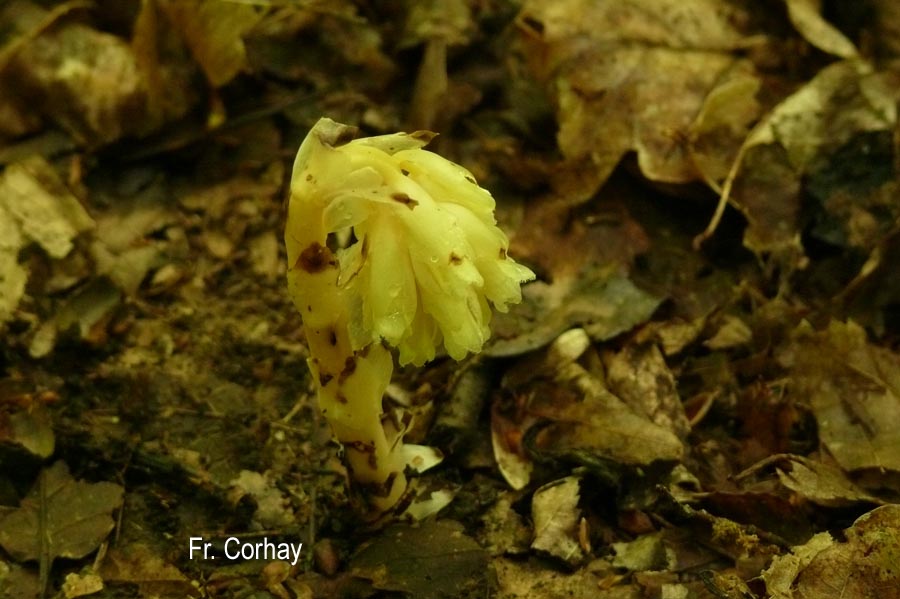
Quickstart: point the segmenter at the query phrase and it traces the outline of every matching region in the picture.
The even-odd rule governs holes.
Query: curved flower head
[[[352,351],[383,341],[399,349],[399,362],[421,364],[433,358],[441,343],[454,360],[481,349],[490,334],[491,305],[500,312],[521,300],[520,284],[535,277],[531,271],[507,256],[508,238],[495,224],[493,197],[462,167],[422,148],[435,136],[429,132],[403,133],[351,140],[353,129],[322,118],[303,142],[294,165],[286,238],[290,265],[306,259],[327,262],[327,280],[301,285],[292,280],[292,294],[308,325],[315,315],[307,313],[307,296],[324,292],[324,285],[332,285],[333,309],[344,314]],[[351,240],[344,248],[329,242],[329,236]]]

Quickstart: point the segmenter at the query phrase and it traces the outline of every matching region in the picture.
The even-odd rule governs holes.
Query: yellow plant
[[[352,140],[355,129],[324,118],[318,121],[299,148],[293,170],[286,230],[289,293],[302,316],[310,353],[308,364],[318,386],[318,405],[345,451],[345,459],[352,478],[366,496],[375,517],[397,509],[407,489],[407,469],[419,472],[438,463],[442,457],[436,449],[402,443],[410,418],[398,410],[382,411],[382,396],[392,377],[393,359],[389,347],[397,349],[399,363],[421,365],[433,358],[441,344],[454,360],[479,351],[490,335],[491,304],[500,311],[521,300],[520,284],[535,277],[531,271],[507,257],[508,239],[495,223],[493,198],[464,168],[422,148],[435,136],[431,132],[400,133]]]

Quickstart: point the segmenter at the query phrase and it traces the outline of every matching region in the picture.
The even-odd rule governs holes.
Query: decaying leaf
[[[792,547],[790,553],[774,557],[769,567],[760,575],[766,584],[767,590],[774,599],[793,599],[794,595],[792,588],[793,583],[799,572],[806,568],[816,555],[833,544],[834,540],[829,533],[823,532],[815,535],[802,545]]]
[[[33,357],[43,357],[52,349],[58,334],[63,332],[74,331],[78,338],[89,343],[100,344],[106,337],[106,326],[113,311],[122,299],[122,293],[106,278],[97,278],[67,298],[59,307],[53,318],[47,321],[39,332],[29,349]]]
[[[761,112],[761,106],[756,96],[761,87],[761,80],[742,63],[738,63],[705,98],[699,113],[691,124],[688,136],[688,150],[699,177],[715,190],[719,190],[719,183],[725,180],[738,154],[741,144]]]
[[[107,583],[127,583],[137,585],[141,592],[149,596],[196,596],[197,590],[191,583],[190,579],[174,566],[166,561],[158,554],[146,546],[139,544],[131,544],[124,548],[117,547],[110,550],[105,557],[99,572]]]
[[[19,508],[5,515],[0,522],[0,545],[18,561],[53,560],[58,557],[78,559],[95,550],[114,527],[112,512],[122,505],[123,488],[110,482],[88,483],[72,479],[64,462],[60,461],[41,473],[38,481],[21,503]]]
[[[755,127],[742,146],[739,158],[739,170],[733,170],[723,188],[723,198],[731,201],[747,217],[748,225],[744,238],[745,246],[758,254],[794,255],[794,261],[800,254],[800,222],[801,180],[816,160],[842,146],[856,135],[866,132],[892,129],[896,119],[897,89],[890,74],[875,72],[870,64],[857,60],[847,60],[824,67],[810,82],[780,103]]]
[[[246,51],[242,37],[253,28],[262,14],[250,3],[224,3],[211,0],[158,0],[160,7],[171,23],[182,36],[211,84],[218,87],[228,82],[246,67]]]
[[[128,44],[112,34],[99,31],[79,22],[67,21],[55,27],[49,27],[24,43],[10,58],[7,76],[17,81],[15,90],[26,103],[40,107],[41,112],[60,125],[77,139],[93,145],[113,141],[125,135],[145,132],[148,124],[143,111],[144,84]],[[17,17],[11,26],[25,32],[55,16],[52,12],[44,10],[34,3],[23,0],[17,0],[12,14]]]
[[[558,144],[565,157],[571,161],[587,161],[593,165],[594,190],[602,184],[626,152],[636,150],[641,171],[650,179],[678,184],[698,179],[698,173],[688,146],[692,124],[709,96],[719,85],[727,85],[740,60],[734,51],[753,42],[735,25],[747,19],[742,15],[743,7],[707,0],[686,3],[669,0],[631,0],[627,2],[571,0],[564,2],[532,1],[526,3],[518,20],[524,32],[530,61],[539,78],[546,80],[557,98],[559,130]],[[753,70],[746,64],[739,67],[749,74]],[[737,113],[735,123],[745,118]]]
[[[28,278],[27,269],[19,262],[19,252],[34,241],[43,248],[51,258],[62,259],[72,251],[76,237],[94,227],[94,222],[75,196],[68,190],[49,163],[39,156],[33,156],[9,165],[0,175],[0,325],[10,319],[23,296]]]
[[[857,56],[857,51],[852,42],[836,28],[825,20],[820,13],[822,2],[818,0],[786,0],[789,17],[792,23],[808,42],[826,52],[842,58],[851,58]]]
[[[73,599],[86,596],[91,595],[103,590],[104,586],[103,581],[99,575],[92,571],[84,573],[68,573],[62,585],[61,589],[66,599]]]
[[[663,542],[663,536],[659,533],[652,533],[638,537],[632,541],[612,544],[615,555],[612,562],[614,566],[632,571],[663,570],[669,565],[670,558],[667,554],[666,548]]]
[[[581,568],[572,573],[565,573],[546,568],[538,562],[502,558],[494,561],[498,582],[498,597],[505,599],[532,599],[538,591],[545,599],[638,599],[644,595],[639,589],[629,585],[622,585],[609,588],[602,586],[602,577],[586,568]]]
[[[798,456],[789,456],[784,465],[777,469],[778,478],[783,485],[803,497],[815,503],[829,507],[839,507],[861,502],[881,504],[880,500],[867,493],[852,482],[837,468],[823,463]]]
[[[900,551],[900,506],[887,504],[862,516],[845,532],[846,540],[842,542],[833,539],[826,533],[819,534],[803,546],[793,548],[793,555],[778,557],[763,575],[770,593],[777,599],[862,599],[872,597],[883,599],[897,599],[900,595],[900,573],[897,568]]]
[[[19,264],[18,255],[24,241],[18,225],[1,202],[0,205],[0,325],[9,320],[24,294],[28,275],[24,267]]]
[[[717,552],[739,562],[745,562],[760,568],[774,556],[780,554],[780,548],[771,542],[769,536],[760,528],[716,515],[705,509],[696,509],[686,503],[677,503],[667,507],[663,511],[667,518],[674,519],[690,532],[691,537]],[[752,496],[748,501],[753,502]]]
[[[515,413],[507,414],[502,404],[498,402],[493,407],[491,417],[491,438],[493,455],[499,471],[507,483],[512,489],[519,490],[524,489],[530,482],[534,466],[523,444],[523,433],[535,423],[536,419],[527,417],[523,418]],[[519,406],[511,406],[510,413]]]
[[[613,464],[617,467],[644,467],[658,462],[667,463],[679,462],[683,455],[682,443],[674,432],[651,421],[648,416],[629,406],[605,387],[601,379],[575,361],[583,352],[567,350],[575,339],[584,339],[576,347],[587,348],[588,339],[584,330],[574,329],[561,336],[540,356],[522,363],[508,374],[506,383],[516,395],[529,398],[526,406],[522,407],[520,426],[534,424],[520,433],[527,449],[543,458],[565,459],[593,468],[606,469],[602,464]]]
[[[50,415],[47,410],[40,405],[36,405],[28,409],[10,414],[8,424],[8,436],[4,435],[6,431],[0,430],[0,440],[7,441],[20,445],[33,454],[42,458],[47,458],[51,456],[55,447],[55,442]]]
[[[498,314],[493,328],[498,338],[485,350],[486,355],[497,357],[516,355],[544,346],[570,327],[581,325],[593,339],[600,341],[609,339],[621,334],[648,320],[661,303],[660,299],[640,289],[624,276],[615,274],[605,278],[586,279],[569,281],[562,280],[549,285],[540,282],[532,283],[525,287],[522,306],[511,309],[509,315]],[[532,314],[539,322],[526,328],[520,322]],[[516,330],[511,336],[508,330]]]
[[[62,258],[71,251],[76,235],[93,228],[94,222],[76,198],[64,185],[50,164],[41,157],[35,156],[8,166],[0,177],[0,201],[25,238],[37,242],[52,258]]]
[[[534,539],[531,545],[533,549],[547,553],[571,565],[576,565],[584,559],[585,553],[578,541],[578,529],[581,516],[578,506],[581,480],[579,476],[570,476],[547,484],[535,491],[532,501],[532,518],[534,525]]]
[[[726,349],[747,344],[752,338],[752,330],[740,317],[732,315],[724,315],[721,323],[714,335],[705,341],[704,345],[713,350]]]
[[[370,580],[375,588],[402,592],[424,599],[441,599],[461,596],[466,592],[472,592],[486,584],[485,575],[486,554],[477,543],[464,533],[461,525],[452,520],[425,521],[417,526],[396,525],[386,530],[377,538],[359,550],[350,563],[351,572],[354,576]]]
[[[683,446],[674,433],[653,423],[645,417],[634,412],[602,386],[598,380],[578,368],[573,367],[556,383],[562,387],[558,392],[550,394],[548,388],[528,406],[532,412],[552,422],[534,436],[534,447],[546,456],[565,457],[590,464],[599,459],[608,459],[615,463],[633,466],[648,465],[657,462],[677,462],[683,456]]]
[[[810,234],[817,239],[838,247],[849,248],[869,253],[869,262],[860,268],[858,277],[865,278],[877,267],[885,244],[895,232],[900,214],[900,204],[896,200],[900,183],[897,176],[894,133],[889,129],[858,133],[841,146],[819,157],[809,170],[807,187],[809,194],[818,204]]]
[[[40,596],[41,590],[41,586],[38,573],[29,568],[12,563],[0,561],[0,596],[10,599],[34,599]]]
[[[604,362],[607,372],[606,380],[611,392],[624,401],[631,408],[647,417],[656,424],[675,433],[681,438],[686,438],[691,429],[678,393],[674,376],[667,366],[660,350],[656,345],[641,346],[634,343],[616,354],[608,354],[604,356]]]
[[[157,126],[182,116],[198,99],[198,94],[191,85],[196,69],[177,34],[169,25],[161,12],[158,0],[147,0],[140,3],[140,11],[135,19],[130,45],[138,71],[144,82],[146,94],[147,130],[153,130]]]
[[[808,325],[799,329],[785,359],[791,362],[795,393],[798,398],[807,398],[818,423],[820,440],[843,469],[851,471],[869,468],[885,470],[900,471],[900,385],[900,356],[887,349],[870,345],[863,329],[853,322],[832,321],[826,330],[814,331]]]
[[[176,223],[178,218],[166,195],[168,191],[165,186],[156,181],[130,197],[109,197],[105,199],[114,205],[97,218],[97,225],[90,251],[95,264],[96,273],[107,277],[127,296],[134,296],[150,270],[160,267],[165,261],[164,255],[167,243],[153,238]]]

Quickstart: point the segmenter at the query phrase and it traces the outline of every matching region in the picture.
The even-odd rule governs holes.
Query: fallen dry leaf
[[[643,467],[658,462],[678,462],[684,454],[683,444],[674,432],[654,422],[639,410],[628,405],[609,391],[600,378],[583,367],[577,360],[590,343],[584,330],[574,329],[561,336],[541,354],[519,364],[507,374],[505,384],[515,396],[527,398],[527,403],[520,408],[518,425],[530,427],[520,431],[522,442],[529,451],[544,459],[551,458],[568,460],[589,467],[604,469],[601,464],[607,463],[620,467]]]
[[[72,193],[65,186],[51,165],[38,155],[8,166],[0,177],[0,198],[5,209],[26,239],[36,242],[53,258],[64,258],[72,249],[75,237],[93,227],[94,221]]]
[[[243,37],[254,27],[261,17],[261,12],[255,5],[243,3],[217,2],[210,0],[158,0],[160,8],[168,18],[173,27],[180,33],[211,84],[217,87],[225,84],[247,67],[247,60]]]
[[[80,141],[95,146],[113,141],[130,134],[145,133],[153,123],[147,121],[142,107],[145,99],[145,86],[128,43],[112,34],[100,31],[70,19],[56,23],[17,48],[6,67],[9,76],[17,82],[15,89],[22,101],[29,105],[40,107],[40,111]],[[15,17],[11,27],[26,32],[55,15],[44,10],[35,3],[17,0],[11,14]],[[80,9],[88,6],[84,3],[78,2]]]
[[[531,545],[532,549],[547,553],[574,567],[585,558],[585,553],[578,541],[578,529],[581,513],[578,507],[580,493],[581,477],[571,476],[545,484],[536,490],[532,499],[532,518],[534,530],[534,539]]]
[[[636,151],[640,169],[648,179],[672,183],[684,183],[700,178],[687,143],[693,133],[703,132],[704,128],[692,126],[710,94],[729,81],[737,69],[752,77],[752,67],[738,58],[736,51],[761,40],[754,41],[735,24],[747,21],[746,8],[736,3],[730,5],[712,0],[698,0],[688,4],[671,0],[631,0],[627,2],[571,0],[556,2],[533,0],[525,4],[518,20],[525,39],[526,56],[538,78],[546,81],[557,101],[558,145],[568,161],[592,163],[592,189],[597,190],[628,151]],[[739,111],[733,116],[738,130],[746,124],[746,118]],[[740,140],[730,139],[732,152]]]
[[[52,427],[52,421],[47,409],[37,404],[27,409],[12,413],[8,418],[8,427],[0,425],[0,440],[6,441],[20,445],[32,454],[45,459],[51,456],[55,448],[55,438]]]
[[[551,195],[536,203],[511,244],[511,253],[538,273],[538,280],[523,287],[523,302],[506,313],[496,314],[492,322],[494,337],[483,353],[492,356],[512,356],[542,347],[570,328],[580,325],[596,342],[611,339],[647,321],[659,306],[663,299],[634,285],[627,273],[636,258],[647,250],[650,242],[640,224],[630,215],[626,206],[627,196],[608,203],[590,203],[574,210],[575,199]]]
[[[197,596],[197,591],[187,576],[145,545],[139,544],[131,544],[125,547],[116,547],[110,550],[105,557],[99,572],[106,583],[126,583],[136,585],[141,592],[149,596]]]
[[[762,572],[761,577],[766,582],[766,589],[771,595],[773,599],[793,599],[794,593],[792,589],[793,583],[799,572],[806,568],[816,555],[833,544],[833,539],[829,533],[823,532],[815,535],[804,544],[792,547],[790,553],[776,556],[767,569]]]
[[[8,166],[0,175],[0,326],[10,319],[24,295],[28,278],[28,271],[19,261],[20,251],[33,241],[41,246],[51,258],[59,260],[69,255],[78,236],[94,227],[94,222],[78,200],[61,181],[53,167],[44,159],[38,156],[32,156]]]
[[[778,478],[784,486],[810,501],[828,507],[838,507],[852,505],[859,502],[880,504],[883,502],[867,493],[852,482],[838,468],[800,456],[787,456],[782,466],[777,469]]]
[[[424,599],[439,599],[457,597],[467,592],[476,592],[486,584],[485,573],[486,554],[477,543],[465,534],[460,523],[448,520],[431,520],[416,526],[395,525],[358,551],[349,564],[353,576],[370,580],[376,589],[398,591]]]
[[[615,553],[612,563],[615,567],[631,571],[662,570],[667,569],[669,559],[661,533],[654,532],[649,534],[643,535],[632,541],[627,542],[613,543],[612,548]]]
[[[824,67],[811,81],[777,105],[753,130],[743,143],[738,160],[723,187],[723,200],[728,200],[745,215],[748,223],[744,236],[744,245],[758,254],[774,254],[788,259],[792,266],[801,265],[802,250],[800,234],[801,181],[815,162],[863,132],[892,129],[896,120],[897,91],[890,74],[877,72],[867,63],[857,60],[847,60]]]
[[[50,562],[59,557],[78,559],[95,550],[114,527],[112,512],[122,505],[123,488],[110,482],[88,483],[71,478],[66,464],[60,461],[40,473],[39,480],[21,503],[19,508],[5,515],[0,522],[0,544],[11,556],[20,561],[46,560]]]
[[[832,321],[826,330],[816,331],[805,325],[796,332],[794,340],[784,357],[791,362],[794,381],[792,392],[800,400],[809,402],[818,424],[820,440],[844,470],[851,471],[866,469],[900,471],[900,385],[900,356],[887,349],[871,345],[864,330],[853,322]]]
[[[20,231],[19,227],[2,203],[0,203],[0,326],[10,319],[24,294],[28,276],[27,270],[19,264],[19,251],[24,243],[24,238]]]
[[[820,14],[821,4],[818,0],[786,0],[788,15],[792,23],[808,42],[823,51],[842,58],[852,58],[859,54],[852,42],[838,29],[826,21]]]
[[[826,533],[819,534],[806,545],[793,550],[794,555],[777,558],[763,575],[772,596],[778,599],[862,599],[876,597],[880,599],[897,599],[900,595],[900,573],[897,569],[897,557],[900,553],[900,505],[885,505],[858,518],[851,527],[844,531],[846,540],[842,542],[833,539]]]
[[[656,345],[645,345],[631,344],[620,352],[604,354],[604,365],[606,369],[606,382],[611,392],[621,399],[635,411],[644,415],[656,424],[672,432],[684,440],[690,431],[690,426],[677,390],[675,377],[666,364],[661,351]]]

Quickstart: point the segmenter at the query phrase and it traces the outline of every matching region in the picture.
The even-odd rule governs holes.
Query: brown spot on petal
[[[323,372],[319,372],[319,383],[320,387],[324,387],[334,378],[333,375]]]
[[[409,135],[411,138],[428,143],[439,134],[429,131],[425,130],[420,130],[410,133]]]
[[[368,455],[367,461],[369,466],[374,470],[377,469],[377,459],[375,455],[375,448],[373,444],[360,441],[354,441],[352,442],[344,443],[345,447]]]
[[[458,265],[462,263],[463,262],[463,258],[455,253],[451,253],[449,259],[449,263],[453,265]]]
[[[401,169],[401,173],[405,176],[409,176],[410,172],[410,171],[405,169]]]
[[[343,405],[347,405],[348,401],[347,397],[344,394],[340,392],[336,394],[336,400]]]
[[[350,441],[344,443],[345,447],[353,449],[361,453],[367,453],[374,452],[374,445],[359,440],[357,441]]]
[[[384,483],[368,483],[363,485],[369,495],[377,497],[388,497],[393,487],[397,474],[396,472],[392,472],[385,481]]]
[[[415,208],[419,202],[409,197],[406,193],[398,192],[391,195],[390,198],[405,205],[411,210]]]
[[[355,371],[356,367],[356,358],[353,356],[346,358],[344,367],[339,376],[339,384],[343,384]]]
[[[336,346],[337,344],[337,336],[335,331],[333,328],[329,330],[329,342],[331,346]]]
[[[334,138],[331,144],[335,148],[350,142],[355,138],[359,128],[353,127],[344,127]]]
[[[330,267],[336,266],[336,261],[331,251],[317,242],[314,242],[300,253],[294,268],[300,267],[305,271],[312,274],[321,272]]]

